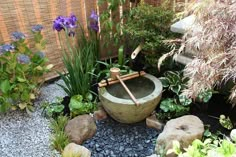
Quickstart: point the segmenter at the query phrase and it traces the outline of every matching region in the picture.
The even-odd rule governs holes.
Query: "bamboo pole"
[[[119,76],[120,75],[116,75],[117,78],[120,82],[126,91],[129,95],[130,97],[136,105],[136,106],[140,106],[140,105],[137,100],[128,88],[123,81]]]
[[[137,77],[144,75],[145,73],[144,71],[138,72],[136,72],[129,74],[121,76],[119,76],[120,72],[120,69],[118,68],[111,68],[110,71],[111,78],[109,78],[108,83],[104,80],[101,81],[98,85],[100,88],[108,85],[113,84],[120,82],[123,87],[129,95],[132,100],[135,104],[136,106],[140,106],[139,102],[137,100],[128,88],[123,81],[131,79]]]
[[[129,74],[120,76],[120,77],[123,81],[135,78],[141,76],[145,75],[146,73],[143,71],[139,72],[141,73],[136,72]],[[103,87],[107,86],[107,85],[111,85],[119,82],[119,80],[110,78],[108,80],[108,84],[107,84],[106,80],[102,80],[98,85],[100,88]]]
[[[135,59],[136,57],[142,49],[142,44],[141,44],[132,52],[131,57],[131,59]]]

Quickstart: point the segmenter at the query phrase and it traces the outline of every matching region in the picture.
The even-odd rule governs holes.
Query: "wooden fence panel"
[[[107,9],[107,3],[103,6],[97,6],[97,0],[0,0],[0,44],[7,43],[11,42],[10,34],[15,31],[19,31],[27,35],[27,39],[30,45],[32,37],[30,30],[33,25],[38,24],[42,24],[44,27],[43,33],[44,37],[47,41],[47,45],[45,50],[46,56],[50,59],[50,64],[54,64],[54,67],[51,73],[47,74],[45,78],[48,79],[58,76],[55,71],[63,71],[63,65],[61,59],[61,49],[58,37],[57,36],[57,32],[52,29],[53,20],[59,15],[68,16],[72,13],[76,15],[83,26],[87,28],[87,22],[89,17],[92,10],[96,10],[99,14],[105,9]],[[161,3],[161,0],[144,0],[148,3],[153,5],[157,5]],[[123,10],[127,9],[131,6],[128,0],[127,2],[122,8]],[[106,58],[107,52],[101,50],[101,56]],[[119,12],[117,12],[117,16],[114,20],[119,21]]]

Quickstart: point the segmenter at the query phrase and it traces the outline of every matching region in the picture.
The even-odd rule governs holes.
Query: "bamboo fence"
[[[57,75],[56,71],[63,71],[63,64],[61,58],[61,49],[58,37],[57,32],[52,29],[53,20],[59,15],[67,16],[72,13],[76,15],[80,22],[84,27],[87,27],[87,22],[90,14],[92,10],[97,10],[98,14],[103,10],[107,8],[107,4],[101,6],[97,6],[97,0],[2,0],[0,3],[0,44],[12,42],[10,35],[12,32],[19,31],[27,35],[27,40],[30,42],[32,38],[30,30],[32,26],[38,24],[42,24],[44,28],[42,32],[43,32],[44,37],[47,41],[47,45],[45,51],[46,55],[50,61],[49,63],[54,65],[53,71],[45,76],[46,80],[56,77]],[[155,6],[160,4],[162,0],[146,0],[144,1]],[[120,9],[129,9],[134,6],[127,0],[127,3]],[[174,11],[176,7],[176,2],[180,0],[175,0],[171,3],[173,4]],[[106,57],[106,52],[103,50],[99,56]]]

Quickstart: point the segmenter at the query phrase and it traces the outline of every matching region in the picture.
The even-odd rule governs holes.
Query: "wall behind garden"
[[[5,0],[0,1],[0,44],[7,43],[11,42],[10,34],[15,31],[19,31],[25,33],[30,44],[30,39],[32,38],[30,30],[33,25],[38,24],[42,24],[44,27],[43,34],[47,42],[47,46],[45,50],[46,55],[49,59],[51,64],[55,64],[54,65],[53,71],[45,76],[46,79],[54,78],[58,74],[54,71],[63,71],[63,65],[61,59],[61,49],[57,35],[57,32],[53,31],[52,26],[53,19],[54,19],[59,15],[63,15],[67,16],[73,13],[77,16],[80,22],[83,26],[87,27],[88,18],[92,10],[96,10],[99,12],[107,8],[107,4],[99,7],[96,5],[98,0]],[[161,2],[161,0],[144,0],[148,3],[154,5],[159,5]],[[121,8],[126,9],[130,9],[133,5],[127,1],[127,3]],[[177,2],[181,0],[172,0],[171,4],[174,10]],[[101,56],[106,58],[106,52],[101,51]],[[184,2],[187,0],[182,0],[180,1]]]

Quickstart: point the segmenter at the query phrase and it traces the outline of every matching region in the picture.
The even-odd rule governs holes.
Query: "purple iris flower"
[[[7,53],[5,52],[10,52],[14,51],[15,47],[13,45],[9,44],[3,44],[5,45],[1,45],[0,48],[0,55]]]
[[[78,26],[76,24],[77,20],[76,16],[72,14],[70,17],[67,17],[59,16],[54,20],[53,29],[57,30],[58,32],[62,30],[62,29],[64,30],[65,28],[69,29],[77,27]]]
[[[70,17],[72,25],[76,27],[77,25],[76,26],[77,19],[75,15],[73,14],[72,13]]]
[[[29,56],[28,56],[24,54],[19,54],[21,55],[18,55],[17,59],[19,63],[23,64],[27,64],[30,63],[30,59]]]
[[[63,27],[64,19],[66,17],[60,16],[58,16],[53,22],[53,29],[58,31],[58,32],[62,30],[63,29],[65,28]]]
[[[41,59],[45,57],[45,53],[43,52],[37,52],[36,55],[40,57],[38,58],[42,58]]]
[[[91,13],[90,18],[91,19],[98,22],[98,17],[97,13],[93,10]]]
[[[100,31],[99,30],[99,28],[98,23],[96,23],[90,22],[90,28],[96,32]]]
[[[100,31],[99,30],[98,21],[98,16],[96,12],[94,11],[92,11],[90,17],[90,26],[89,27],[96,32]]]
[[[43,28],[43,26],[39,24],[32,27],[32,29],[33,32],[41,32],[41,31]]]
[[[23,33],[19,32],[13,32],[11,35],[14,41],[19,41],[17,40],[25,39],[25,35]]]

